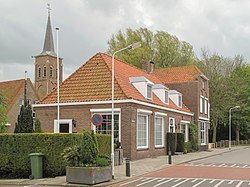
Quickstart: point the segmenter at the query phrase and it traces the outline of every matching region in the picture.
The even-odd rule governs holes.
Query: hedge
[[[184,134],[182,133],[177,133],[177,140],[176,151],[179,152],[184,152]]]
[[[168,155],[169,148],[170,146],[171,154],[174,155],[175,154],[177,142],[175,141],[177,141],[176,138],[176,133],[167,133],[167,153]]]
[[[0,178],[28,178],[31,173],[30,159],[29,154],[31,153],[40,152],[45,154],[44,159],[44,177],[52,177],[56,176],[65,175],[65,170],[66,164],[63,160],[61,154],[65,148],[81,142],[82,138],[82,134],[66,134],[30,133],[25,133],[23,134],[0,134]],[[109,135],[97,135],[97,139],[99,146],[100,154],[109,156],[111,151],[110,144],[111,146],[111,139]]]

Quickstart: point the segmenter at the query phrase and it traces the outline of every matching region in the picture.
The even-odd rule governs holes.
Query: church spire
[[[45,54],[56,55],[54,50],[54,46],[53,37],[51,23],[50,17],[50,13],[51,7],[50,9],[50,4],[48,4],[48,16],[47,25],[45,37],[44,43],[43,50],[41,54]]]

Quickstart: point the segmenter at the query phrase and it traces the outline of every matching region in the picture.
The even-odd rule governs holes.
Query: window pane
[[[152,98],[152,86],[151,85],[147,85],[147,98]]]
[[[148,146],[147,143],[148,142],[147,139],[148,138],[147,135],[148,131],[147,133],[147,116],[142,115],[138,115],[137,133],[137,147],[144,147]]]
[[[158,118],[160,117],[156,118],[155,123],[155,145],[158,146],[163,146],[163,118]]]

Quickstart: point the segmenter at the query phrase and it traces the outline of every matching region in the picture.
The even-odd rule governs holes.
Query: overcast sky
[[[161,30],[177,36],[181,40],[188,42],[192,45],[197,56],[200,55],[201,48],[205,48],[225,56],[233,56],[237,54],[242,54],[249,62],[250,58],[250,0],[128,0],[124,1],[120,0],[0,0],[0,81],[12,80],[24,78],[24,73],[26,69],[30,78],[34,81],[34,59],[30,56],[39,55],[42,51],[47,20],[47,3],[50,3],[51,9],[51,19],[54,36],[54,42],[56,45],[56,35],[55,28],[59,26],[59,55],[64,58],[64,79],[72,73],[88,59],[98,52],[105,52],[107,49],[107,42],[109,38],[119,30],[126,31],[126,28],[136,29],[140,27],[146,27],[153,31]]]

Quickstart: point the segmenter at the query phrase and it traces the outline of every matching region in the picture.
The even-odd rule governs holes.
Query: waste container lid
[[[29,154],[29,156],[43,156],[45,154],[41,153],[33,153]]]

